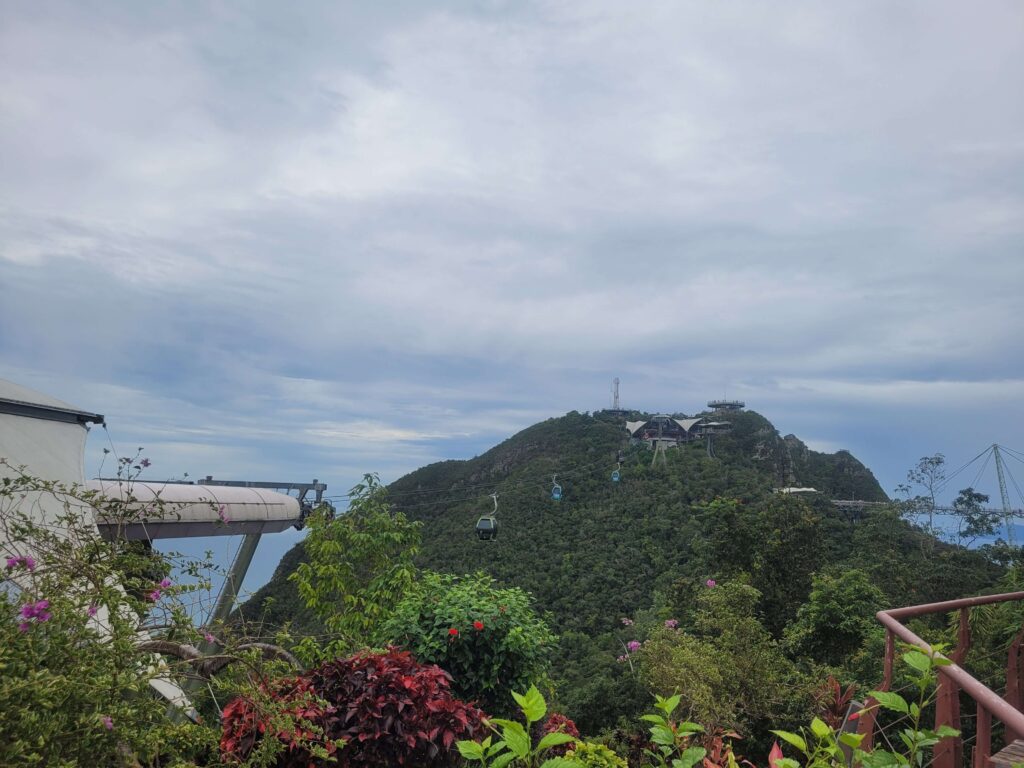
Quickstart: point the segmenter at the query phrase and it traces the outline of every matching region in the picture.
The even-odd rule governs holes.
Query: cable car
[[[613,471],[611,475],[611,479],[614,484],[620,482],[621,477],[620,473],[621,463]]]
[[[562,487],[556,482],[557,475],[553,475],[552,481],[553,485],[551,492],[551,496],[554,501],[560,501],[562,497]]]
[[[490,495],[494,503],[494,507],[491,513],[481,516],[478,520],[475,528],[478,538],[482,541],[491,541],[496,539],[498,534],[498,522],[496,518],[498,503],[498,494],[496,493]]]
[[[496,540],[498,533],[498,520],[492,515],[485,515],[480,517],[476,524],[476,531],[478,538],[482,541],[487,541]]]

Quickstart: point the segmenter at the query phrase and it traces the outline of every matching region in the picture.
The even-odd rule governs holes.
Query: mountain
[[[661,584],[685,558],[694,535],[692,507],[723,495],[748,500],[767,497],[779,485],[812,486],[828,497],[883,501],[887,498],[871,472],[847,451],[827,455],[810,450],[792,435],[782,437],[769,421],[755,412],[746,411],[729,414],[733,432],[715,437],[715,459],[708,457],[703,441],[667,450],[665,466],[650,467],[652,453],[644,447],[630,446],[624,422],[646,419],[649,414],[597,412],[591,415],[574,412],[533,425],[473,459],[443,461],[420,468],[389,485],[389,494],[395,507],[424,524],[421,565],[444,572],[467,572],[484,569],[501,580],[531,589],[543,609],[553,612],[560,625],[590,631],[605,623],[596,615],[580,615],[580,593],[600,594],[621,612],[649,602],[652,588]],[[304,557],[301,543],[285,555],[270,582],[254,594],[242,612],[276,626],[296,618],[300,627],[309,621],[286,578]],[[478,516],[492,509],[491,492],[499,493],[500,536],[496,542],[478,542],[473,531]],[[609,480],[619,452],[625,453],[619,484]],[[550,492],[554,475],[563,489],[563,500],[554,503]]]
[[[412,472],[388,486],[392,505],[424,524],[420,566],[447,573],[490,572],[499,582],[529,589],[563,641],[554,676],[573,692],[562,704],[590,730],[606,727],[647,695],[614,669],[623,617],[658,614],[663,619],[687,610],[688,590],[708,579],[745,578],[762,593],[757,610],[766,628],[778,639],[810,595],[812,575],[834,569],[861,569],[894,605],[957,597],[984,589],[1000,572],[981,555],[939,542],[907,523],[885,505],[858,513],[837,510],[831,498],[884,502],[888,499],[870,470],[847,451],[828,454],[813,451],[793,435],[782,436],[766,418],[749,410],[714,416],[731,422],[731,431],[714,437],[713,458],[702,440],[666,450],[663,461],[643,444],[631,445],[625,422],[648,419],[649,414],[613,412],[571,413],[533,425],[473,459],[435,463]],[[298,630],[316,628],[286,577],[304,557],[301,544],[286,555],[270,583],[253,595],[240,613],[273,626],[292,620]],[[477,517],[492,510],[491,493],[498,493],[499,536],[496,541],[478,541],[474,529]],[[796,496],[773,492],[780,486],[814,487],[821,493]],[[562,486],[561,500],[552,500],[553,481]],[[621,455],[620,482],[610,479]]]

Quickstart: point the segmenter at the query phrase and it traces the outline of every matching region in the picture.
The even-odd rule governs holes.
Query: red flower
[[[482,621],[478,620],[477,620],[473,622],[473,626],[475,630],[479,631],[484,629],[484,625]]]
[[[857,720],[859,719],[861,714],[860,711],[856,711],[854,712],[853,712],[849,715],[848,720],[852,721]]]
[[[458,629],[453,627],[448,630],[449,637],[450,636],[454,637],[459,634],[459,630]]]

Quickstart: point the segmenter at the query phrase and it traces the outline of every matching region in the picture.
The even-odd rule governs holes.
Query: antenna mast
[[[619,378],[615,377],[613,380],[612,392],[613,396],[613,410],[618,411],[619,409]]]
[[[1006,527],[1007,539],[1010,546],[1014,546],[1013,514],[1011,509],[1005,480],[1004,471],[1003,460],[1000,448],[997,444],[993,444],[992,451],[995,459],[995,463],[1003,511],[1004,523]]]

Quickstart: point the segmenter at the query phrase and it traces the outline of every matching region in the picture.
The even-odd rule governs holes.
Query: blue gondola
[[[617,469],[612,471],[611,478],[612,482],[617,483],[620,481],[620,471]]]
[[[551,496],[554,501],[560,501],[562,497],[562,487],[556,482],[557,475],[553,475],[552,481],[553,485],[551,492]]]

